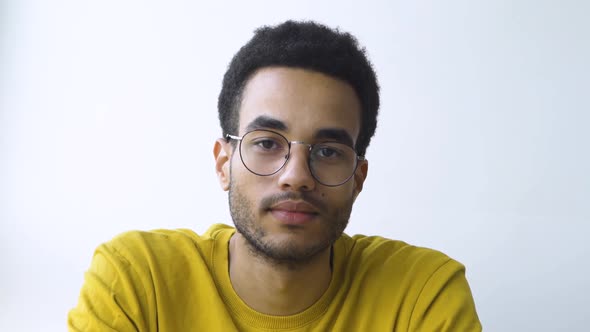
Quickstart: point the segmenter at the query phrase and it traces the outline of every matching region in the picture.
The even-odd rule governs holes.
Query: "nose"
[[[305,191],[311,191],[315,189],[316,182],[311,173],[308,164],[309,146],[305,144],[292,144],[289,158],[283,168],[279,173],[278,183],[282,190]]]

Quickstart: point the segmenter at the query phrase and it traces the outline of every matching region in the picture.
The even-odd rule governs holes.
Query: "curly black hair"
[[[355,148],[359,155],[364,156],[376,128],[379,103],[379,87],[375,73],[364,49],[359,46],[355,37],[351,35],[315,22],[307,21],[301,22],[287,21],[275,26],[264,26],[256,30],[253,38],[234,55],[223,78],[222,88],[218,100],[218,111],[223,137],[227,134],[236,134],[239,126],[239,110],[243,91],[250,77],[259,69],[271,66],[281,66],[307,69],[319,72],[347,82],[354,88],[362,106],[361,127]]]

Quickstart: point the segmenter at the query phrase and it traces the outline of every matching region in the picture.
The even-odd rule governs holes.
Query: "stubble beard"
[[[246,240],[250,253],[270,264],[284,266],[294,269],[304,265],[332,246],[337,239],[342,235],[348,223],[351,213],[353,200],[352,198],[346,203],[330,212],[324,205],[312,198],[305,192],[286,192],[261,199],[260,211],[264,211],[266,207],[283,200],[290,199],[301,199],[321,207],[323,217],[320,222],[324,223],[320,239],[315,243],[303,247],[292,241],[273,241],[255,216],[256,206],[245,195],[241,193],[236,182],[232,177],[230,168],[230,187],[228,196],[231,216],[237,230]]]

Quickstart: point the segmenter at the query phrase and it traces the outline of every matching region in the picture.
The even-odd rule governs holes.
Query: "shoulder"
[[[365,284],[378,285],[379,290],[383,290],[384,287],[396,292],[401,289],[412,290],[417,296],[426,284],[436,279],[444,283],[444,280],[451,278],[454,274],[463,273],[465,269],[463,265],[440,251],[411,245],[402,241],[393,240],[377,236],[369,236],[357,235],[350,237],[345,235],[341,239],[345,248],[343,252],[346,257],[342,263],[346,270],[344,274],[353,276],[355,282],[361,282]]]
[[[351,237],[344,235],[342,239],[348,252],[349,257],[361,264],[378,265],[382,268],[391,266],[398,270],[410,270],[414,269],[429,270],[435,270],[447,263],[455,263],[460,264],[442,252],[433,249],[411,245],[405,242],[397,240],[393,240],[378,236],[372,236],[356,235]]]
[[[379,303],[379,307],[373,311],[375,315],[393,320],[400,326],[406,326],[401,330],[429,331],[433,330],[454,331],[480,331],[481,327],[478,320],[472,295],[466,279],[465,278],[465,266],[440,251],[411,245],[401,241],[392,240],[381,237],[356,235],[352,237],[344,236],[340,239],[343,256],[342,264],[344,268],[342,272],[350,289],[360,289],[359,296],[371,303]]]
[[[111,240],[98,247],[96,253],[100,253],[107,254],[120,260],[124,263],[136,265],[138,267],[148,264],[152,264],[157,261],[170,263],[177,262],[183,262],[198,256],[207,257],[209,252],[212,250],[216,242],[221,241],[224,236],[229,232],[233,232],[233,228],[221,224],[217,224],[210,227],[207,231],[200,235],[189,229],[160,229],[148,231],[143,231],[135,230],[122,233],[116,236]]]
[[[104,330],[108,324],[112,331],[156,330],[158,325],[157,313],[172,320],[184,316],[191,307],[181,305],[195,298],[203,291],[215,290],[209,268],[211,252],[216,243],[222,243],[234,231],[227,226],[215,225],[200,236],[191,230],[181,229],[175,230],[129,231],[116,236],[111,240],[100,245],[95,251],[90,267],[86,273],[79,299],[79,305],[68,314],[70,327],[81,326],[80,330]]]

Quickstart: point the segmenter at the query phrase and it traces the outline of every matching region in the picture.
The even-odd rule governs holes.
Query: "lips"
[[[319,214],[316,208],[312,205],[304,201],[284,201],[274,205],[269,209],[271,214],[278,220],[285,224],[292,225],[301,225],[312,221]]]

